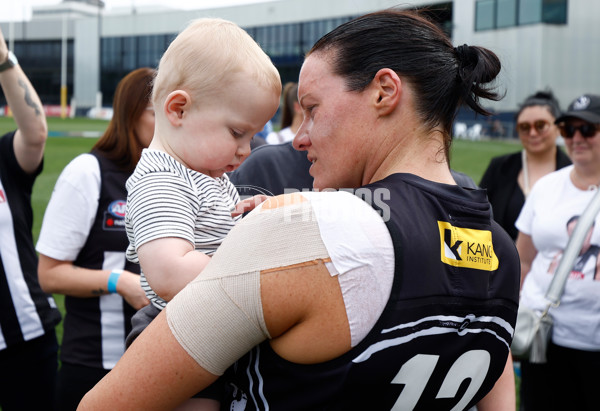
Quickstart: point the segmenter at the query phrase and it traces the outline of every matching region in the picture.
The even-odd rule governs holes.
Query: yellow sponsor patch
[[[498,260],[493,249],[492,236],[491,231],[456,227],[447,222],[438,221],[441,249],[441,261],[450,265],[463,268],[470,268],[491,271],[498,269]]]

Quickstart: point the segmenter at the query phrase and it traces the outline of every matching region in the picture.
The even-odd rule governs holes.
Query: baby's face
[[[279,103],[279,93],[263,86],[259,85],[249,77],[241,75],[234,75],[221,91],[216,92],[210,98],[196,104],[189,114],[184,122],[180,141],[175,142],[179,159],[189,168],[213,177],[220,177],[225,173],[235,170],[245,159],[250,153],[250,143],[254,135],[261,131],[268,120],[274,115]]]

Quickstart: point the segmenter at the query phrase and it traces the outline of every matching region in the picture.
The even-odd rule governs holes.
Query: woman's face
[[[517,131],[522,144],[527,153],[534,154],[541,154],[553,150],[556,145],[556,140],[559,135],[558,129],[554,123],[555,119],[546,107],[540,106],[532,106],[524,109],[519,115],[517,119]]]
[[[136,134],[140,144],[145,148],[149,146],[154,134],[155,118],[155,113],[152,105],[148,105],[138,120],[135,128]]]
[[[331,66],[322,53],[309,55],[305,61],[300,72],[298,94],[299,102],[304,114],[303,121],[292,144],[298,150],[307,151],[307,157],[312,163],[310,173],[314,178],[313,186],[317,189],[337,188],[355,188],[364,184],[363,178],[369,155],[369,150],[372,146],[369,127],[374,120],[368,107],[369,88],[361,92],[348,91],[343,78],[332,73]]]
[[[564,138],[565,143],[569,156],[576,167],[582,166],[586,166],[594,164],[600,164],[600,132],[597,128],[595,135],[591,137],[583,137],[580,130],[577,130],[574,134],[572,138]],[[573,118],[569,118],[564,123],[572,126],[579,127],[587,122]]]

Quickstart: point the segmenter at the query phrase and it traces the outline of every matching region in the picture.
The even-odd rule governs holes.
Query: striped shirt
[[[127,257],[131,262],[139,263],[137,248],[150,241],[162,238],[180,238],[189,241],[196,250],[211,256],[216,250],[239,217],[233,218],[231,212],[239,200],[239,196],[235,187],[225,174],[217,179],[187,168],[169,155],[161,151],[145,149],[135,170],[126,185],[128,193],[125,223],[130,245],[127,250]],[[152,290],[142,272],[140,282],[147,296],[154,306],[161,310],[167,303]]]

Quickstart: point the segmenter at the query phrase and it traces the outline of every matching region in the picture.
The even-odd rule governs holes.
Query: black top
[[[126,335],[131,331],[131,318],[136,311],[119,295],[105,295],[101,297],[80,298],[71,296],[65,296],[65,304],[66,312],[64,324],[64,334],[61,350],[61,361],[93,368],[110,369],[123,353]],[[125,254],[128,244],[124,220],[127,194],[125,183],[131,172],[120,169],[116,164],[97,151],[91,151],[99,163],[101,180],[97,212],[86,241],[73,264],[80,267],[92,269],[124,269],[139,274],[140,266],[126,260]]]
[[[47,332],[54,332],[54,328],[60,321],[61,317],[52,297],[42,291],[38,281],[37,272],[38,259],[34,248],[32,235],[33,215],[31,204],[31,197],[33,185],[36,178],[42,171],[42,163],[34,173],[28,174],[19,166],[14,151],[13,144],[15,132],[11,132],[0,138],[0,311],[0,350],[43,335]]]
[[[517,182],[518,175],[522,168],[522,163],[521,152],[518,152],[493,158],[485,172],[480,183],[480,187],[487,189],[488,198],[492,206],[494,219],[503,227],[515,242],[518,233],[515,224],[525,200],[524,195]],[[557,170],[571,164],[569,157],[559,148],[557,148],[556,159],[556,168]]]
[[[294,149],[291,142],[281,144],[273,145],[269,144],[260,146],[252,151],[250,155],[241,166],[229,175],[231,181],[236,186],[241,197],[246,197],[258,194],[278,195],[291,190],[301,191],[305,189],[313,189],[313,179],[308,172],[311,164],[308,160],[306,151],[298,151]]]
[[[512,240],[490,217],[490,206],[483,190],[466,190],[458,186],[433,183],[409,174],[395,174],[363,188],[371,190],[389,190],[389,219],[386,223],[394,243],[395,271],[391,295],[379,320],[363,341],[342,356],[328,362],[309,365],[291,363],[278,356],[267,341],[254,348],[228,371],[230,398],[223,404],[228,409],[238,402],[245,403],[246,410],[266,409],[281,410],[390,410],[395,406],[403,410],[428,410],[469,409],[486,395],[503,372],[508,355],[517,313],[520,277],[518,256]]]

